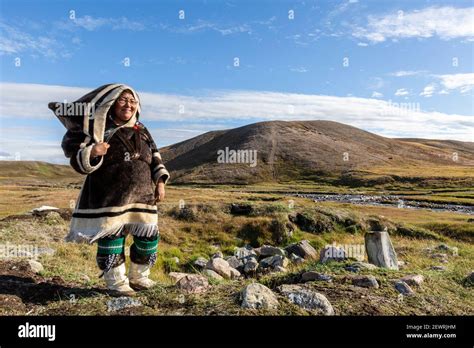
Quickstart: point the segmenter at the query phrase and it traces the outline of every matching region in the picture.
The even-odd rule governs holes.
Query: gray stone
[[[310,272],[306,272],[301,275],[301,280],[302,282],[315,281],[328,281],[328,282],[332,281],[332,277],[328,275],[312,271],[308,271]]]
[[[259,265],[257,261],[257,260],[252,258],[247,262],[245,263],[244,270],[243,270],[245,274],[253,273],[257,271]]]
[[[220,275],[214,271],[209,269],[204,269],[201,273],[209,278],[211,278],[220,281],[224,280],[224,278]]]
[[[175,282],[173,283],[176,283],[182,278],[187,275],[187,273],[175,272],[171,272],[167,275]]]
[[[303,287],[298,285],[283,285],[277,288],[281,293],[283,295],[289,299],[289,301],[307,310],[316,310],[321,313],[325,315],[334,315],[334,310],[331,304],[328,300],[324,295],[309,289]]]
[[[230,279],[231,277],[231,272],[230,268],[231,268],[227,261],[221,258],[213,258],[207,263],[206,268],[209,269],[213,270],[226,279]]]
[[[189,294],[203,293],[208,290],[209,286],[208,279],[202,275],[194,274],[187,274],[178,281],[176,285],[183,291]]]
[[[131,298],[129,297],[124,296],[112,299],[107,302],[108,312],[118,311],[126,308],[135,307],[141,306],[143,304],[137,299]]]
[[[331,261],[342,261],[346,259],[347,259],[347,254],[343,248],[339,248],[335,246],[331,245],[329,245],[325,247],[320,251],[320,261],[321,263],[325,263]]]
[[[285,256],[285,251],[282,249],[277,247],[266,245],[264,245],[257,249],[256,248],[256,252],[262,257],[272,256],[276,255]]]
[[[198,257],[194,262],[193,264],[196,268],[201,269],[205,268],[208,261],[208,260],[203,257]]]
[[[296,264],[300,264],[304,262],[304,259],[301,257],[293,253],[289,256],[290,261]]]
[[[375,277],[370,275],[364,275],[360,276],[354,276],[352,279],[352,284],[359,287],[372,288],[379,288],[379,285]]]
[[[285,249],[289,255],[293,253],[305,259],[314,259],[314,260],[318,259],[318,255],[317,252],[310,244],[307,240],[304,240],[297,243],[292,244],[286,247]]]
[[[248,247],[243,247],[239,248],[236,248],[234,252],[234,257],[235,255],[238,259],[242,259],[251,256],[257,256],[257,254],[252,248]]]
[[[241,306],[242,308],[259,309],[269,309],[273,310],[278,308],[279,304],[276,296],[270,289],[263,285],[258,283],[253,283],[246,286],[242,291],[240,296],[242,301]]]
[[[276,256],[272,256],[262,259],[260,262],[260,267],[265,268],[270,268],[268,267],[274,268],[278,266],[285,267],[289,266],[288,265],[288,259],[285,257],[278,255],[274,255]]]
[[[394,270],[398,270],[398,263],[397,256],[394,249],[389,236],[388,232],[384,231],[379,232],[373,232],[365,234],[365,244],[366,250],[368,257],[369,262],[377,266]]]
[[[402,281],[396,281],[394,285],[395,289],[400,293],[403,295],[408,296],[410,296],[414,294],[414,292],[412,289],[406,282]]]
[[[37,274],[43,271],[44,269],[41,263],[37,261],[33,260],[27,260],[28,264],[31,271]]]
[[[406,283],[411,286],[419,286],[423,283],[424,279],[424,276],[419,274],[415,275],[408,275],[401,278],[400,280]]]
[[[226,260],[229,264],[232,267],[236,269],[237,269],[244,266],[244,261],[243,263],[242,259],[239,259],[235,256],[231,256],[232,257],[228,257]]]

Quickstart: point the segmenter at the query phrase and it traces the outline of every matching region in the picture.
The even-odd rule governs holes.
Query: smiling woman
[[[155,142],[145,126],[138,120],[140,113],[140,103],[137,93],[128,86],[117,84],[101,86],[74,103],[90,103],[91,115],[87,114],[80,115],[80,121],[63,122],[65,115],[58,115],[58,103],[50,103],[50,107],[56,108],[55,113],[65,125],[71,125],[63,139],[62,148],[72,167],[78,172],[87,176],[80,193],[72,218],[70,232],[66,240],[79,241],[98,242],[97,263],[103,274],[108,287],[113,294],[130,295],[134,293],[134,289],[145,289],[153,286],[154,282],[148,278],[151,266],[155,263],[159,237],[156,202],[164,200],[165,194],[164,186],[170,176],[163,163]],[[132,233],[134,240],[130,250],[131,264],[128,278],[125,269],[125,237]]]

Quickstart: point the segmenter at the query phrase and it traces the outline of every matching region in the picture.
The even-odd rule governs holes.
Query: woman
[[[74,103],[85,102],[95,111],[85,115],[82,130],[69,128],[63,139],[62,147],[72,166],[77,172],[87,175],[72,216],[71,227],[67,240],[72,241],[86,240],[91,243],[98,241],[97,264],[102,271],[107,287],[114,295],[133,295],[135,290],[148,289],[156,283],[148,278],[151,268],[155,262],[159,237],[156,202],[164,200],[165,194],[165,185],[169,178],[169,174],[164,165],[156,145],[146,127],[139,121],[140,103],[137,93],[131,88],[124,85],[116,84],[102,86]],[[125,266],[125,239],[128,234],[133,234],[133,243],[130,249],[130,268],[127,278]]]

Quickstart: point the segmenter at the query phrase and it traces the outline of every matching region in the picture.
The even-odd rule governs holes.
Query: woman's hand
[[[91,157],[93,158],[99,156],[103,156],[107,153],[107,149],[111,146],[108,143],[104,142],[100,142],[98,143],[93,145],[91,152]]]
[[[155,190],[155,203],[163,201],[165,197],[165,184],[163,180],[164,179],[159,179]]]

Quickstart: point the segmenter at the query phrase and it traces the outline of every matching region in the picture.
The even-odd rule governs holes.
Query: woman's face
[[[115,103],[114,110],[115,116],[119,121],[127,122],[133,115],[137,107],[137,102],[134,97],[131,93],[126,91],[122,93]]]

